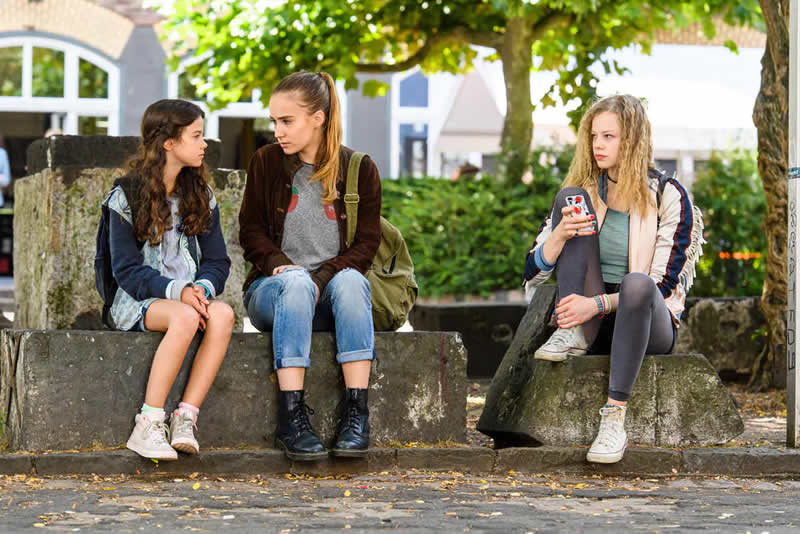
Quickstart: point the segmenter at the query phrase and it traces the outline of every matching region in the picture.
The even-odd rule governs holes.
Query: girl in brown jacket
[[[337,361],[341,364],[346,388],[344,409],[331,453],[338,456],[366,456],[369,440],[367,390],[374,350],[370,286],[364,275],[371,264],[380,242],[381,187],[377,167],[368,157],[362,160],[359,175],[359,205],[357,230],[352,243],[346,243],[345,183],[346,171],[352,151],[341,144],[342,135],[340,109],[333,79],[326,73],[297,72],[283,79],[273,91],[269,106],[278,142],[258,150],[250,162],[240,216],[240,238],[245,260],[253,265],[244,285],[244,305],[255,328],[272,332],[274,362],[280,389],[279,420],[274,441],[292,460],[315,460],[328,453],[310,423],[304,397],[304,372],[310,364],[311,331],[336,330]]]

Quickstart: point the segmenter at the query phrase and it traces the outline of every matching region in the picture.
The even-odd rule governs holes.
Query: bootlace
[[[348,412],[346,415],[348,421],[348,425],[352,427],[357,426],[360,420],[359,419],[360,412],[358,407],[356,403],[350,403],[349,406]]]
[[[340,419],[339,428],[342,429],[348,427],[358,426],[359,420],[359,412],[357,404],[354,402],[350,402],[346,395],[345,397],[341,398],[336,408],[336,413],[340,414]]]
[[[296,407],[292,414],[292,420],[294,425],[296,425],[299,431],[314,431],[308,417],[310,415],[314,415],[315,411],[309,406],[303,403]]]

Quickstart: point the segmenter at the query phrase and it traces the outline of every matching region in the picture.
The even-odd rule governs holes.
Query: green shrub
[[[518,180],[506,181],[487,176],[477,180],[467,179],[455,181],[432,178],[383,180],[383,215],[402,231],[410,250],[421,295],[428,297],[449,294],[488,295],[497,290],[516,289],[521,286],[525,257],[566,173],[572,151],[550,151],[538,150],[532,155],[533,179],[532,184],[525,184]]]
[[[751,151],[738,150],[725,154],[713,154],[706,169],[698,174],[698,178],[692,189],[695,203],[703,210],[705,226],[705,237],[708,242],[704,247],[704,254],[697,267],[697,277],[690,296],[752,296],[761,294],[764,276],[764,263],[766,259],[766,244],[762,223],[766,208],[765,197],[757,170],[756,155]],[[755,254],[759,258],[741,259],[735,258]]]

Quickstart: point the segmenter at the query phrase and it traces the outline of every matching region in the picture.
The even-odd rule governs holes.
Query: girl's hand
[[[578,215],[579,208],[571,206],[566,206],[561,210],[562,216],[561,222],[553,229],[553,234],[564,243],[568,240],[574,237],[592,235],[596,233],[597,222],[594,215],[590,214],[585,216]]]
[[[195,285],[191,287],[191,288],[197,296],[207,314],[207,307],[209,303],[208,299],[206,297],[206,292],[205,288],[199,285]],[[199,327],[201,331],[205,331],[206,327],[206,320],[201,314],[200,319],[200,325]]]
[[[202,297],[197,293],[193,287],[185,287],[181,292],[181,302],[190,306],[200,315],[201,325],[205,326],[205,321],[209,316],[206,307],[208,301],[205,299],[204,292]]]
[[[561,328],[569,328],[580,325],[588,321],[598,314],[597,306],[593,298],[583,296],[574,294],[570,294],[558,302],[555,309],[558,326]]]
[[[282,265],[273,269],[272,275],[276,275],[281,273],[288,269],[295,268],[302,268],[301,266],[297,265]]]

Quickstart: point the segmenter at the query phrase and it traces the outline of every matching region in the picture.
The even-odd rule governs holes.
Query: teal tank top
[[[629,228],[629,215],[608,208],[599,236],[600,259],[602,276],[605,283],[619,284],[628,272]]]

